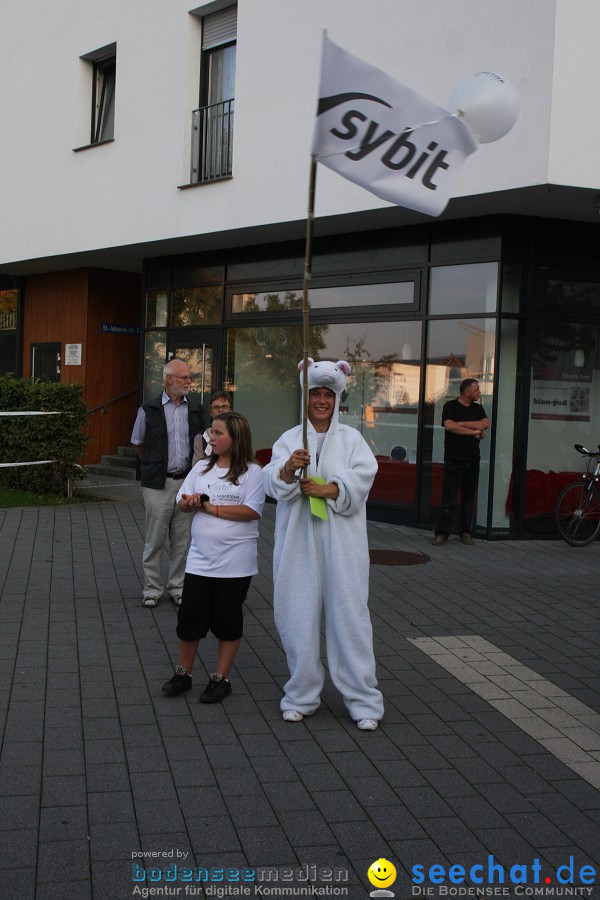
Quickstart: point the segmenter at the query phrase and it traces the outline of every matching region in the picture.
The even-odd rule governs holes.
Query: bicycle
[[[573,547],[586,546],[596,539],[600,532],[600,452],[588,450],[580,444],[575,444],[574,448],[581,454],[587,457],[587,470],[578,481],[566,486],[559,494],[555,509],[555,521],[560,537]]]

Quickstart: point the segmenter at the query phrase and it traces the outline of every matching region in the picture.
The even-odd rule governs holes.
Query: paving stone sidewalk
[[[540,860],[539,890],[555,889],[557,866],[573,863],[576,886],[581,866],[595,867],[594,892],[600,893],[600,544],[576,550],[558,541],[497,542],[465,547],[455,538],[439,549],[431,546],[431,535],[416,529],[369,523],[371,548],[426,554],[431,560],[419,565],[371,566],[371,604],[379,678],[387,715],[376,733],[361,733],[348,718],[338,693],[327,682],[320,711],[300,724],[283,723],[277,706],[288,671],[273,623],[271,572],[274,506],[267,506],[260,533],[260,571],[248,596],[244,638],[232,677],[233,693],[221,706],[198,705],[198,695],[215,661],[216,641],[203,641],[193,692],[171,700],[160,693],[176,656],[175,610],[165,599],[154,611],[141,608],[142,509],[135,486],[120,500],[67,507],[0,510],[0,900],[123,900],[137,896],[202,896],[199,883],[180,880],[181,868],[230,870],[221,882],[211,881],[214,896],[308,896],[311,885],[323,895],[362,900],[374,889],[366,874],[371,864],[382,857],[393,864],[399,877],[388,889],[398,898],[414,896],[420,871],[432,897],[444,895],[429,879],[429,866],[451,867],[481,865],[486,886],[490,854],[505,873],[504,896],[519,896],[508,875],[512,865],[526,866],[528,886],[534,886],[534,860]],[[269,883],[234,882],[230,874],[272,867]],[[165,881],[177,863],[177,880]]]

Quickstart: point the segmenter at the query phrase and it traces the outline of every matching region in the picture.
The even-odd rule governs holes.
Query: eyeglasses
[[[172,374],[172,378],[173,377],[179,380],[186,381],[192,381],[192,377],[190,375],[182,376]]]
[[[211,404],[210,408],[211,410],[215,410],[220,412],[225,411],[229,411],[232,409],[231,408],[230,404],[220,404],[222,405],[215,404]]]

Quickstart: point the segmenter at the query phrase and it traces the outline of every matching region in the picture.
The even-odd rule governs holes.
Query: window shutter
[[[203,20],[202,50],[208,50],[235,41],[237,36],[237,6],[232,6],[207,16]]]

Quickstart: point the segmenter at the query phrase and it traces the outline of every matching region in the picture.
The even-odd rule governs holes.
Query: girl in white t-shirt
[[[238,413],[223,413],[213,418],[211,440],[212,452],[209,458],[200,460],[186,477],[177,496],[179,508],[194,515],[181,604],[178,611],[179,663],[172,678],[162,686],[163,693],[176,696],[192,688],[192,669],[199,642],[210,630],[219,640],[217,671],[211,675],[208,685],[200,697],[200,703],[218,703],[231,693],[229,674],[239,647],[243,628],[242,607],[253,575],[257,573],[257,547],[258,525],[265,499],[261,467],[253,461],[250,429],[247,420]]]

